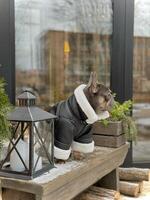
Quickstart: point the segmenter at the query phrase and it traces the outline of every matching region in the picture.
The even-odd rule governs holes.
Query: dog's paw
[[[75,160],[81,161],[82,160],[86,158],[86,155],[83,153],[75,151],[73,151],[72,154],[72,159]]]

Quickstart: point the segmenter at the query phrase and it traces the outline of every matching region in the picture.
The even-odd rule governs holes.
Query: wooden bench
[[[73,198],[81,192],[96,182],[100,180],[100,183],[105,187],[118,190],[118,172],[117,168],[122,164],[124,160],[128,150],[128,143],[118,148],[96,147],[94,153],[90,154],[82,161],[69,161],[64,164],[55,165],[57,166],[49,172],[33,180],[28,181],[6,178],[1,177],[1,184],[2,192],[1,196],[3,200],[68,200]]]

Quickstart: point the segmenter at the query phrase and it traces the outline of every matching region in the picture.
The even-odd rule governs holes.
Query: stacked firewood
[[[143,189],[143,181],[149,181],[150,179],[150,169],[132,168],[119,168],[119,176],[120,180],[119,185],[120,189],[120,193],[119,192],[114,190],[104,188],[96,186],[92,186],[90,187],[85,191],[76,197],[74,200],[119,200],[121,199],[120,194],[121,193],[122,194],[130,196],[135,197],[139,196]]]
[[[132,168],[119,168],[120,187],[120,193],[134,197],[137,197],[142,192],[143,188],[143,181],[149,181],[150,179],[150,169]]]
[[[108,189],[95,186],[92,186],[89,188],[74,199],[75,200],[120,200],[120,193],[114,190],[112,190]]]

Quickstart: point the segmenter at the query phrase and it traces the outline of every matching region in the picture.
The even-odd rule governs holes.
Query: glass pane
[[[15,18],[16,40],[16,91],[18,94],[23,87],[29,87],[35,92],[38,97],[38,105],[48,106],[69,96],[80,83],[87,83],[91,71],[96,71],[98,74],[99,80],[109,87],[110,81],[111,43],[113,17],[112,4],[111,0],[79,0],[77,1],[71,0],[15,0]]]
[[[27,174],[29,169],[29,161],[28,163],[29,157],[29,145],[27,140],[28,130],[28,125],[24,123],[17,122],[13,122],[10,137],[8,141],[5,141],[1,152],[1,156],[0,161],[2,165],[2,170],[10,172],[8,171],[22,172],[25,174]],[[24,137],[24,141],[23,139]]]
[[[52,150],[52,145],[53,141],[52,137],[53,133],[52,134],[53,128],[53,121],[48,122],[44,121],[40,121],[42,122],[36,122],[35,125],[37,128],[34,129],[34,136],[35,134],[34,141],[34,167],[35,171],[40,170],[40,169],[45,167],[46,166],[52,164],[53,159]]]
[[[150,107],[150,26],[149,22],[150,16],[150,4],[149,0],[135,0],[135,4],[134,31],[134,61],[133,65],[134,69],[133,80],[134,103],[135,101],[133,115],[135,117],[138,129],[138,144],[133,146],[133,156],[134,162],[150,162]]]

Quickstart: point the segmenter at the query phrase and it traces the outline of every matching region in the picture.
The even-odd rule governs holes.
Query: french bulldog
[[[62,101],[53,106],[49,111],[53,114],[55,114],[58,118],[55,123],[54,144],[54,156],[56,160],[63,160],[63,161],[67,160],[72,152],[74,152],[74,157],[78,159],[81,156],[79,155],[93,152],[94,148],[94,143],[91,132],[92,124],[98,120],[105,119],[109,117],[109,111],[113,104],[114,99],[110,89],[98,82],[96,73],[92,71],[89,81],[87,85],[82,84],[77,87],[74,92],[66,101]]]

